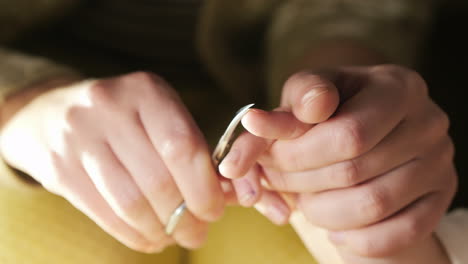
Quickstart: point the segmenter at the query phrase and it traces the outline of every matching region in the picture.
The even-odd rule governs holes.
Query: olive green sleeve
[[[276,91],[286,77],[287,69],[299,59],[316,46],[328,40],[345,40],[349,39],[362,45],[385,57],[388,62],[409,66],[414,64],[418,56],[420,48],[430,24],[436,1],[428,0],[332,0],[325,1],[318,0],[290,0],[285,2],[277,8],[271,22],[266,39],[267,53],[266,57],[267,79],[270,88],[276,86]]]
[[[44,27],[65,15],[77,5],[79,0],[17,0],[13,1],[0,1],[0,103],[10,94],[16,91],[41,80],[49,78],[54,76],[66,74],[73,74],[72,70],[45,59],[19,53],[3,47],[23,34],[39,27]]]
[[[22,89],[25,89],[36,83],[54,77],[75,76],[79,75],[74,70],[44,58],[26,54],[6,48],[7,44],[19,38],[23,34],[33,30],[38,27],[44,27],[65,15],[80,1],[77,0],[17,0],[13,1],[0,1],[0,107],[6,98],[10,95]],[[13,177],[16,173],[10,169],[0,156],[0,183],[10,185],[21,185],[22,183],[19,177]]]

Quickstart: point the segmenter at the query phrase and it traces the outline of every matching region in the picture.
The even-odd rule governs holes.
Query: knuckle
[[[428,95],[428,86],[426,82],[421,75],[417,72],[413,70],[407,69],[405,72],[404,78],[407,84],[411,89],[415,90],[417,94],[424,95]]]
[[[123,76],[123,78],[136,82],[144,84],[144,83],[151,84],[160,84],[164,83],[163,78],[153,73],[146,71],[136,71]]]
[[[360,209],[360,214],[365,217],[368,221],[375,222],[380,220],[386,217],[388,213],[390,202],[387,194],[383,188],[379,188],[373,187],[375,188],[366,188],[362,195],[363,199],[361,208]]]
[[[124,195],[119,195],[119,198],[116,197],[116,214],[122,218],[133,222],[144,218],[143,214],[148,213],[143,209],[146,201],[142,194],[136,191],[134,192],[128,192]]]
[[[452,138],[448,137],[446,148],[446,151],[445,151],[447,159],[450,163],[451,164],[452,164],[454,159],[455,153],[455,147],[454,142],[450,139]]]
[[[298,147],[298,148],[285,151],[278,155],[277,161],[279,162],[280,166],[280,168],[286,171],[296,171],[301,170],[305,167],[300,157],[307,157],[303,155],[304,152],[301,147]]]
[[[154,176],[151,176],[152,179],[148,181],[145,187],[151,197],[156,197],[162,194],[166,195],[166,194],[170,197],[175,197],[179,196],[177,188],[174,181],[171,176],[172,175],[166,175],[165,173],[161,173]]]
[[[96,81],[95,83],[88,87],[88,93],[89,99],[93,105],[98,107],[103,106],[107,106],[115,104],[115,99],[111,92],[111,87],[107,85],[104,81]]]
[[[451,201],[457,192],[459,186],[459,182],[457,174],[455,168],[452,167],[452,170],[450,174],[450,178],[448,186],[448,193],[450,197],[450,201]]]
[[[360,170],[358,162],[356,159],[351,159],[341,163],[339,166],[338,172],[335,173],[333,181],[339,184],[339,187],[348,187],[353,186],[359,183],[361,180]]]
[[[401,66],[394,64],[380,64],[382,65],[378,65],[371,67],[371,71],[372,73],[386,75],[400,78],[401,74],[405,71],[406,68],[404,68]]]
[[[371,76],[374,80],[382,81],[395,88],[403,87],[404,85],[408,83],[408,73],[412,71],[406,68],[397,65],[391,64],[382,64],[384,65],[379,65],[372,67],[370,72]]]
[[[187,126],[182,125],[177,128],[173,128],[173,129],[167,136],[164,143],[162,144],[161,155],[169,161],[174,162],[186,162],[191,163],[196,156],[200,150],[201,146],[201,141],[194,135],[198,135],[194,131]]]
[[[401,241],[402,246],[404,246],[413,243],[419,239],[424,233],[425,225],[421,223],[422,222],[415,218],[417,217],[407,217],[403,222],[401,228],[401,234],[405,234],[404,239],[405,240]]]
[[[153,99],[162,93],[166,92],[167,93],[171,91],[171,89],[168,89],[169,85],[162,77],[153,73],[145,71],[134,72],[123,76],[124,80],[127,80],[131,85],[132,90],[137,89],[141,99]]]
[[[287,181],[283,172],[279,171],[274,171],[268,170],[268,171],[265,175],[267,179],[268,183],[272,187],[276,190],[286,191],[288,188],[289,187]]]
[[[335,135],[335,141],[337,145],[337,149],[340,149],[344,159],[352,159],[357,157],[364,153],[366,150],[365,138],[363,126],[359,120],[353,119],[349,119],[344,122],[340,128],[334,131]]]
[[[75,106],[71,106],[73,107],[68,108],[65,113],[65,119],[66,125],[67,125],[71,128],[78,128],[83,124],[84,118],[88,118],[83,108],[81,107]]]
[[[447,113],[446,113],[439,108],[438,108],[432,119],[431,126],[436,128],[444,134],[445,134],[448,132],[450,125],[450,119]]]

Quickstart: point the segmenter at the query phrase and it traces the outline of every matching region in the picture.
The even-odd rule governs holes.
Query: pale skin
[[[305,217],[306,221],[297,216],[292,218],[291,222],[311,250],[318,255],[317,242],[306,237],[316,226],[328,230],[328,237],[343,258],[344,263],[382,263],[449,263],[436,238],[432,233],[449,204],[456,190],[456,174],[453,163],[453,146],[447,132],[449,122],[447,117],[427,95],[427,88],[421,77],[414,72],[398,66],[384,65],[371,67],[346,67],[336,71],[340,78],[321,76],[308,71],[293,75],[285,84],[280,107],[274,111],[251,110],[242,120],[245,128],[256,137],[247,135],[236,142],[233,149],[220,166],[220,171],[229,178],[236,178],[248,171],[252,164],[251,160],[258,160],[247,176],[237,181],[239,197],[243,196],[242,192],[258,182],[257,178],[264,178],[267,188],[293,196],[292,210]],[[280,196],[269,193],[268,209],[275,206],[285,208]],[[327,263],[328,255],[321,258]],[[286,210],[283,220],[288,217]],[[263,147],[265,152],[258,150]]]
[[[20,108],[3,127],[2,142],[2,152],[5,159],[13,166],[27,173],[52,192],[62,196],[93,220],[107,232],[132,249],[147,252],[158,252],[170,245],[176,243],[187,248],[195,248],[201,246],[207,231],[207,222],[217,220],[222,214],[224,207],[223,195],[216,172],[212,165],[209,149],[201,133],[177,95],[165,81],[153,74],[140,72],[103,80],[77,83],[56,89],[39,91],[35,99]],[[164,234],[164,226],[173,211],[182,201],[186,201],[190,213],[186,214],[171,238]],[[22,96],[10,101],[14,106],[22,104]]]
[[[290,221],[310,251],[320,259],[338,258],[345,263],[449,263],[444,252],[432,232],[448,206],[456,188],[456,175],[452,161],[453,147],[447,133],[448,119],[427,95],[427,87],[419,75],[405,68],[393,66],[336,69],[323,75],[298,70],[283,86],[282,100],[277,111],[253,110],[243,120],[244,127],[252,134],[244,134],[236,142],[220,168],[221,173],[232,180],[240,204],[255,207],[277,224],[287,223],[291,214]],[[135,73],[110,79],[61,85],[44,85],[32,93],[23,92],[12,98],[2,107],[3,125],[1,148],[4,158],[13,166],[26,172],[52,192],[64,197],[91,218],[107,232],[129,247],[144,252],[157,252],[174,243],[189,248],[200,247],[206,234],[207,223],[219,219],[225,205],[223,192],[210,159],[210,153],[201,133],[172,88],[160,78],[150,73]],[[189,210],[172,238],[164,234],[163,227],[172,211],[182,199],[186,200]],[[313,237],[317,228],[331,231],[320,240],[323,246],[330,239],[337,250],[321,255]],[[266,190],[259,185],[262,177],[266,180]],[[30,151],[24,152],[18,144],[26,144]],[[333,73],[342,74],[338,82]]]
[[[327,43],[312,51],[289,72],[295,73],[300,69],[311,69],[291,75],[283,86],[280,105],[272,113],[255,109],[244,117],[243,125],[252,134],[246,134],[237,140],[231,152],[220,166],[220,172],[225,176],[233,179],[238,197],[245,197],[249,191],[259,190],[259,179],[263,179],[263,186],[267,187],[256,207],[275,223],[291,223],[310,251],[322,263],[450,263],[444,249],[433,232],[456,192],[457,176],[453,162],[454,148],[448,133],[449,121],[447,115],[428,97],[428,87],[420,75],[409,69],[393,65],[383,65],[368,67],[340,67],[336,65],[375,64],[383,60],[378,55],[352,42],[339,41]],[[332,69],[325,71],[313,71],[322,67]]]

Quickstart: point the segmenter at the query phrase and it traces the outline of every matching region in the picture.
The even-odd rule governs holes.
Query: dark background
[[[455,161],[459,177],[459,189],[452,207],[457,207],[461,206],[468,207],[468,140],[467,136],[468,128],[468,97],[467,93],[468,65],[468,0],[460,0],[458,1],[447,1],[438,11],[437,17],[432,31],[426,42],[426,49],[420,66],[422,74],[429,84],[431,97],[447,112],[451,120],[451,126],[450,133],[454,141],[456,149],[456,154]]]
[[[466,135],[468,131],[468,101],[465,91],[467,86],[468,72],[468,0],[445,0],[437,11],[436,19],[424,46],[424,50],[420,65],[417,68],[429,84],[431,97],[447,112],[451,120],[451,126],[450,133],[454,141],[456,149],[455,161],[459,177],[459,190],[452,207],[468,206],[468,139]],[[174,60],[174,56],[163,63],[164,67],[155,66],[152,59],[147,61],[142,57],[136,59],[121,52],[111,52],[101,49],[93,44],[84,42],[80,38],[79,45],[75,45],[75,36],[69,34],[70,25],[65,22],[57,28],[53,28],[48,31],[25,36],[16,43],[11,43],[13,47],[39,55],[50,57],[57,61],[67,64],[75,65],[80,70],[80,63],[83,63],[82,72],[90,71],[91,76],[107,75],[111,76],[121,72],[128,72],[141,69],[149,69],[164,76],[177,87],[184,87],[186,82],[190,82],[190,88],[195,83],[205,83],[198,88],[215,86],[198,61],[176,61],[173,67],[169,67]],[[221,95],[219,90],[209,90],[197,89],[197,93],[187,91],[195,103],[186,102],[191,110],[199,110],[205,105],[220,104],[216,98],[227,97]],[[188,40],[180,43],[190,43],[189,39],[194,39],[193,34],[195,30],[196,12],[190,12],[179,19],[179,23],[173,31],[178,32],[190,32],[188,36],[179,36]],[[219,120],[224,120],[220,111],[197,111],[203,114],[194,117],[199,121],[202,128],[211,126]],[[216,109],[236,109],[236,104],[224,100]],[[195,58],[195,48],[187,45],[186,49],[189,54],[176,58]],[[182,63],[184,79],[170,77],[179,75]],[[87,19],[102,19],[102,16],[93,16],[92,11]],[[97,60],[110,63],[104,65],[89,63]],[[217,135],[222,132],[223,122],[216,131]],[[209,95],[216,100],[203,102]],[[66,52],[56,47],[65,46],[69,48]],[[100,14],[105,11],[96,9],[96,13]],[[189,28],[193,30],[176,30]],[[91,5],[99,5],[91,1]],[[197,79],[203,76],[201,82]],[[94,65],[90,70],[89,65]],[[206,87],[206,83],[212,83]],[[87,54],[88,58],[82,55]]]

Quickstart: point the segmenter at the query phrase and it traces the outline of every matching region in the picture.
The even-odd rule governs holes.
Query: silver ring
[[[172,235],[181,218],[184,214],[186,210],[186,206],[185,202],[182,202],[174,211],[171,215],[165,228],[165,233],[168,235]]]
[[[250,104],[243,107],[238,111],[233,119],[228,126],[226,130],[220,139],[212,155],[212,159],[216,167],[219,165],[226,155],[230,148],[230,144],[234,137],[234,133],[236,129],[242,118],[254,104]],[[186,205],[184,200],[174,211],[171,215],[165,228],[165,233],[171,236],[175,229],[186,210]]]

